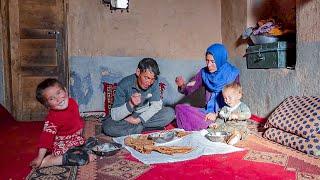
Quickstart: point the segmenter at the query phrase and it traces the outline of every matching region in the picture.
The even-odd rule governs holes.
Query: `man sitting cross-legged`
[[[124,78],[119,82],[116,90],[114,103],[111,109],[111,114],[103,122],[103,130],[105,134],[114,137],[141,133],[143,130],[153,128],[162,128],[171,122],[175,116],[173,108],[163,106],[160,96],[159,83],[157,78],[160,73],[157,62],[151,58],[144,58],[139,63],[135,73]]]

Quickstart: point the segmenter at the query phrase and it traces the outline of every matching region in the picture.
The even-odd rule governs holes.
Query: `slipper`
[[[63,154],[62,165],[67,166],[81,166],[87,164],[89,161],[89,153],[88,155],[87,151],[80,147],[74,147],[70,149],[65,153]]]
[[[97,138],[95,137],[89,137],[86,141],[84,145],[83,144],[83,148],[89,152],[91,151],[93,147],[99,144],[100,144]]]

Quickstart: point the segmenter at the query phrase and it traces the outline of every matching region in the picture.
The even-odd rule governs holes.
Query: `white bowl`
[[[217,132],[210,132],[204,136],[211,141],[216,142],[226,142],[226,137],[227,139],[230,134],[230,133],[224,131],[221,131]]]

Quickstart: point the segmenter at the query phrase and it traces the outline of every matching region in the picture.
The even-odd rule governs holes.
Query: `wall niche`
[[[249,68],[285,68],[294,69],[296,62],[296,0],[248,0],[247,13],[247,27],[253,27],[253,32],[250,37],[248,43],[250,45],[247,51],[247,61],[259,62],[260,64],[252,62]],[[266,53],[269,57],[262,57],[260,52],[260,50]],[[278,40],[278,44],[263,44],[266,43],[270,43]],[[255,58],[256,54],[261,57]],[[264,59],[266,61],[261,61],[258,59]],[[277,53],[272,51],[277,50]],[[272,37],[275,40],[271,40]],[[254,46],[260,46],[258,47],[252,47]]]

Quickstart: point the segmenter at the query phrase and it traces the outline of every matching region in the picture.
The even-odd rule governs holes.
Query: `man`
[[[151,129],[161,129],[172,121],[175,116],[173,108],[163,106],[160,97],[159,83],[157,78],[160,73],[157,62],[151,58],[144,58],[139,63],[135,73],[124,78],[119,82],[116,90],[114,103],[111,110],[111,115],[103,121],[103,130],[106,135],[113,136],[121,136],[140,133],[144,130]]]

